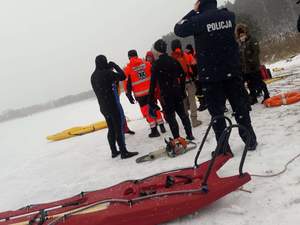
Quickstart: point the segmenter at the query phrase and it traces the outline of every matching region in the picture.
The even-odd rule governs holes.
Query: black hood
[[[216,9],[217,7],[217,0],[200,0],[200,8],[199,13],[201,13],[211,9]]]
[[[98,56],[97,56],[95,61],[96,65],[96,69],[99,70],[109,69],[108,68],[108,64],[107,59],[104,55],[100,55]]]

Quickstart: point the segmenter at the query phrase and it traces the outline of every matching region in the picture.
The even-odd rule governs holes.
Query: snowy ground
[[[135,178],[142,178],[154,173],[181,167],[192,166],[195,154],[195,150],[175,159],[162,159],[141,165],[136,164],[134,159],[127,160],[111,159],[106,138],[106,130],[83,136],[55,143],[49,142],[44,138],[48,135],[72,126],[88,124],[100,119],[98,106],[96,100],[89,100],[24,118],[0,124],[0,156],[1,160],[0,169],[0,211],[16,209],[29,204],[47,202],[72,196],[83,191],[99,189],[110,186],[124,180]],[[299,172],[300,158],[289,167],[286,174],[273,178],[254,178],[244,188],[252,192],[252,194],[238,191],[233,193],[193,215],[168,224],[187,225],[197,224],[214,225],[224,224],[241,225],[250,225],[254,224],[265,225],[295,225],[300,223],[300,176]],[[275,108],[267,108],[259,104],[254,106],[252,113],[253,124],[258,137],[259,144],[258,151],[249,153],[244,169],[252,174],[271,174],[280,171],[288,161],[300,152],[300,103],[294,105]],[[147,138],[149,130],[144,120],[140,120],[140,112],[137,106],[131,106],[123,96],[122,101],[127,115],[131,120],[129,127],[138,133],[134,136],[126,136],[129,151],[139,151],[143,155],[158,148],[163,146],[163,136],[157,139],[151,140]],[[236,132],[234,132],[231,142],[236,157],[227,164],[221,172],[222,175],[236,174],[243,146]],[[283,91],[300,90],[300,75],[297,75],[269,85],[272,95]],[[300,70],[300,55],[291,62],[281,61],[270,67],[284,67],[285,71]],[[193,131],[200,143],[210,118],[206,111],[198,115],[205,124]],[[205,151],[202,156],[203,161],[209,158],[210,152],[215,148],[215,141],[212,133],[206,144]],[[164,137],[171,136],[169,132]]]

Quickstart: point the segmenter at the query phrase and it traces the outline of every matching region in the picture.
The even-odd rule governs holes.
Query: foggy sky
[[[90,76],[94,69],[94,59],[97,54],[106,54],[109,60],[113,60],[122,66],[127,62],[127,50],[136,48],[142,57],[155,40],[173,30],[174,24],[193,7],[194,0],[125,0],[121,1],[101,0],[0,0],[0,85],[0,112],[10,108],[18,108],[44,102],[70,94],[76,94],[80,92],[90,90]]]

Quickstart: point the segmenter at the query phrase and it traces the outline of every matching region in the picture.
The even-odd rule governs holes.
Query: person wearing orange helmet
[[[150,109],[148,103],[148,99],[150,86],[151,72],[151,64],[138,57],[137,50],[129,50],[128,55],[130,61],[125,68],[124,71],[127,77],[125,86],[126,94],[131,104],[135,104],[135,100],[139,103],[142,114],[149,124],[152,132],[148,135],[150,138],[159,137],[160,135],[159,130],[158,132],[157,126],[159,126],[162,133],[166,132],[164,125],[164,121],[161,114],[160,110],[156,109],[154,111],[154,116],[149,114]],[[133,92],[134,98],[132,95]]]

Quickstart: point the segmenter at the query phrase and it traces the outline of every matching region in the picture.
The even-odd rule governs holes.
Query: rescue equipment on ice
[[[264,101],[264,105],[267,107],[276,107],[284,105],[288,105],[296,103],[300,101],[300,91],[296,91],[294,92],[282,93],[282,94],[274,96]]]
[[[140,157],[136,159],[136,163],[141,163],[155,160],[162,157],[167,157],[174,158],[180,155],[187,153],[187,152],[197,148],[197,144],[193,142],[189,141],[185,142],[187,143],[187,146],[184,147],[181,143],[175,141],[175,140],[170,138],[169,141],[165,140],[166,146],[158,150],[151,152],[148,154]]]
[[[48,136],[47,139],[51,141],[58,141],[86,134],[97,131],[103,129],[107,128],[107,126],[106,121],[99,121],[101,122],[94,123],[86,126],[74,127],[63,131],[53,135]]]
[[[243,172],[243,167],[247,153],[251,137],[249,131],[243,127],[238,125],[232,125],[230,119],[226,118],[229,124],[222,134],[216,148],[212,159],[201,164],[197,163],[205,142],[215,120],[222,117],[218,117],[213,119],[207,130],[195,159],[195,163],[193,167],[174,170],[157,174],[140,180],[129,180],[112,187],[96,191],[82,193],[74,197],[46,204],[34,205],[29,206],[16,211],[11,211],[0,213],[0,225],[97,225],[130,225],[134,224],[143,225],[153,225],[164,223],[191,214],[236,190],[251,180],[250,174]],[[247,134],[247,141],[239,167],[239,174],[234,176],[226,177],[219,177],[217,171],[228,161],[232,158],[232,154],[220,154],[223,147],[227,146],[230,135],[233,128],[237,128],[244,129]]]

